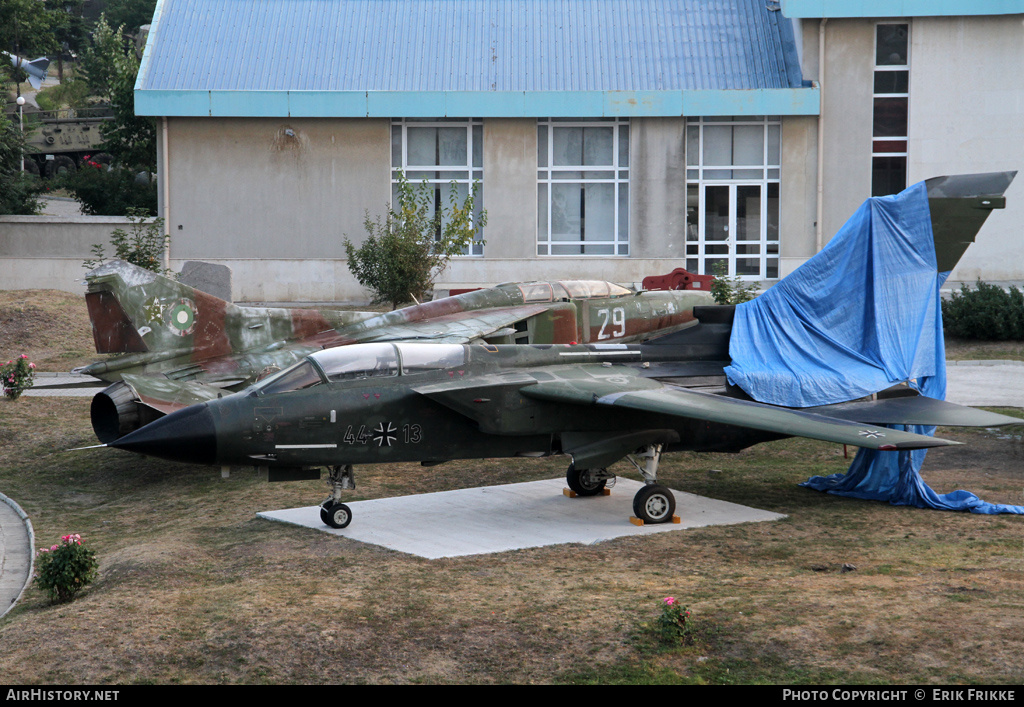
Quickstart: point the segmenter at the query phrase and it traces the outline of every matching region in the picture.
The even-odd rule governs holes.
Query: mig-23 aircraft
[[[671,490],[656,481],[661,453],[681,450],[732,452],[769,440],[798,436],[885,451],[917,450],[959,443],[884,425],[996,426],[1021,423],[1020,419],[956,405],[922,395],[906,385],[894,385],[867,397],[798,409],[756,401],[726,379],[735,308],[722,306],[695,306],[696,324],[641,345],[593,343],[554,345],[437,344],[376,342],[312,352],[299,362],[243,391],[184,408],[111,442],[108,446],[176,461],[216,465],[254,465],[268,468],[270,480],[319,478],[319,468],[328,467],[331,496],[321,504],[321,518],[329,527],[344,528],[351,522],[351,509],[341,501],[342,490],[354,488],[353,464],[401,462],[442,463],[448,460],[565,454],[570,457],[566,483],[577,496],[599,495],[615,476],[608,467],[627,459],[646,482],[633,500],[634,515],[647,524],[671,521],[676,504]],[[935,259],[917,264],[932,280],[955,264],[993,208],[1000,208],[1013,173],[929,179],[927,190]],[[937,290],[931,290],[924,303],[934,308]]]
[[[697,290],[636,292],[609,282],[593,280],[512,283],[444,298],[385,313],[239,306],[121,260],[105,263],[88,273],[86,299],[97,352],[125,354],[75,370],[113,384],[94,396],[91,411],[93,427],[101,442],[110,442],[172,411],[244,388],[317,350],[361,342],[403,341],[516,343],[631,342],[693,324],[692,307],[713,302],[708,293]]]

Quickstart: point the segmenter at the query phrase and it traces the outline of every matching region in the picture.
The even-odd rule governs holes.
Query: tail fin
[[[119,259],[102,264],[88,273],[86,301],[92,325],[97,353],[132,353],[178,351],[192,351],[199,358],[224,354],[232,350],[224,323],[229,313],[236,309],[235,305]]]
[[[1005,208],[1005,192],[1016,175],[1016,171],[946,176],[928,179],[925,183],[928,197],[935,245],[938,272],[947,272],[953,269],[975,237],[992,209]]]

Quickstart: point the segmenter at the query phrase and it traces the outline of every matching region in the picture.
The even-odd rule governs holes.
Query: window
[[[876,29],[876,39],[873,96],[872,183],[872,196],[881,196],[900,192],[907,187],[907,159],[909,103],[909,24],[877,24]]]
[[[541,119],[538,124],[538,255],[569,256],[578,255],[629,256],[628,223],[629,185],[629,124],[627,119],[610,118],[597,120]]]
[[[394,119],[392,125],[392,200],[397,203],[399,173],[403,172],[411,184],[415,186],[426,180],[434,189],[434,210],[449,203],[450,185],[455,182],[460,205],[475,184],[475,209],[479,215],[483,207],[483,126],[480,119]],[[483,255],[483,232],[477,234],[481,240],[473,243],[465,255]]]
[[[781,122],[779,117],[709,117],[705,118],[688,118],[686,137],[687,184],[686,269],[699,274],[715,274],[717,268],[724,267],[725,274],[753,279],[774,279],[779,277],[779,192],[781,152]]]

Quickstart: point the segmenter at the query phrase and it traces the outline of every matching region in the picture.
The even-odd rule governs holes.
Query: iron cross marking
[[[390,447],[397,438],[393,433],[397,433],[397,429],[389,420],[386,430],[383,422],[378,424],[374,431],[376,433],[373,438],[377,443],[379,448],[385,445]]]

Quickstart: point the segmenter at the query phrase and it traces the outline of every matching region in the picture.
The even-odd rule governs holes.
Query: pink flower
[[[29,357],[26,354],[22,354],[19,358],[26,359]]]
[[[663,600],[666,605],[671,606],[675,604],[676,600],[672,597],[667,597]]]
[[[36,364],[34,363],[29,363],[29,365],[30,369],[34,369],[36,368]]]

